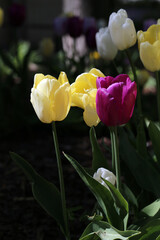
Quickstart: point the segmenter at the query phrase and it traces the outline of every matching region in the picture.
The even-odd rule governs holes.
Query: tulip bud
[[[2,8],[0,8],[0,26],[2,26],[4,19],[4,12]]]
[[[140,58],[143,64],[146,69],[153,72],[156,71],[160,70],[160,26],[159,24],[155,25],[157,24],[150,26],[146,32],[140,31],[138,31],[137,35],[138,39],[138,43]]]
[[[94,173],[93,178],[99,182],[100,183],[107,188],[108,188],[107,184],[101,179],[103,178],[108,181],[113,185],[115,185],[116,181],[116,176],[110,171],[104,168],[100,168],[97,170],[98,171]]]
[[[112,60],[114,59],[116,55],[118,50],[117,51],[117,47],[114,44],[111,38],[111,37],[108,27],[104,27],[106,28],[101,28],[96,34],[96,39],[97,49],[101,57],[105,59],[106,60]]]
[[[81,108],[84,109],[83,116],[85,123],[89,126],[96,126],[99,122],[100,121],[96,111],[96,100],[95,102],[97,90],[96,85],[96,80],[98,76],[103,77],[104,77],[104,75],[100,70],[93,68],[88,73],[84,73],[78,76],[73,84],[71,84],[72,102],[72,106],[76,106]]]
[[[112,13],[109,18],[109,23],[108,25],[112,40],[116,46],[119,50],[124,50],[132,46],[136,43],[136,32],[135,27],[133,22],[129,17],[128,19],[127,13],[124,9],[120,9],[117,13]]]
[[[110,76],[104,77],[106,78],[100,77],[97,78],[97,86],[96,105],[97,113],[101,121],[107,126],[114,126],[126,124],[130,119],[132,115],[134,108],[137,92],[137,88],[136,83],[131,81],[128,75],[124,74],[121,74],[114,78]]]
[[[53,25],[54,33],[58,36],[62,36],[66,34],[68,30],[68,18],[64,16],[60,17],[56,17],[53,21]]]
[[[69,17],[68,20],[68,32],[71,37],[76,38],[81,36],[83,32],[83,20],[78,16],[71,16],[73,17]]]
[[[66,74],[62,71],[59,76],[58,80],[55,78],[49,75],[44,76],[43,74],[35,74],[34,81],[34,85],[32,89],[31,90],[31,102],[36,113],[38,117],[42,122],[46,123],[50,123],[53,121],[60,121],[64,120],[68,113],[70,109],[71,99],[70,87]]]
[[[50,57],[53,53],[54,49],[54,43],[52,39],[50,38],[44,38],[40,43],[40,50],[42,54],[46,57]]]

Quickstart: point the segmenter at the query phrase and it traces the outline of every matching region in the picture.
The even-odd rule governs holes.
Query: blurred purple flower
[[[87,46],[91,49],[96,49],[96,40],[95,36],[97,32],[97,28],[95,27],[90,27],[86,33],[85,35]]]
[[[144,20],[143,25],[143,31],[147,31],[147,30],[151,25],[156,24],[157,24],[157,21],[156,20],[151,18],[152,19],[148,19]]]
[[[26,17],[26,9],[24,5],[17,3],[12,3],[12,4],[9,9],[9,16],[10,22],[12,25],[17,27],[22,25],[23,24]]]
[[[81,18],[77,16],[72,16],[74,17],[69,17],[68,20],[68,32],[71,37],[76,38],[82,35],[83,31],[83,19],[81,19]]]
[[[54,31],[57,36],[62,36],[66,34],[68,30],[68,18],[64,16],[65,17],[56,17],[53,22],[53,27]]]
[[[83,33],[86,34],[89,29],[92,28],[97,28],[97,26],[95,18],[91,17],[85,17],[83,21]]]

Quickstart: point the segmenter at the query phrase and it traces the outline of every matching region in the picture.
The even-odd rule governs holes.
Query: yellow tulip
[[[4,18],[4,12],[2,8],[0,8],[0,26],[2,26]]]
[[[158,23],[156,26],[156,24],[149,27],[146,32],[140,31],[139,30],[137,34],[138,40],[138,45],[140,54],[140,58],[143,64],[146,69],[153,72],[156,71],[160,70],[160,26]]]
[[[53,121],[61,121],[65,119],[70,109],[71,101],[71,96],[70,85],[67,78],[66,74],[62,71],[59,76],[58,80],[55,78],[49,75],[44,76],[43,74],[35,74],[33,87],[31,90],[31,102],[36,113],[38,117],[42,122],[46,123],[50,123]]]
[[[96,82],[97,77],[105,77],[103,73],[99,70],[95,68],[92,68],[88,73],[84,73],[78,76],[73,84],[71,84],[72,102],[72,106],[76,106],[81,108],[84,109],[83,116],[85,123],[89,126],[96,126],[99,122],[100,120],[97,114],[96,109],[96,95],[97,91]]]

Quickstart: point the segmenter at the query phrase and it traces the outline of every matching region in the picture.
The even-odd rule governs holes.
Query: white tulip
[[[136,42],[137,37],[135,27],[133,21],[129,18],[128,17],[127,13],[124,9],[120,9],[117,13],[113,12],[110,16],[109,19],[109,23],[108,25],[112,40],[119,50],[123,50],[128,48],[134,45]]]
[[[104,27],[106,28],[101,28],[100,27],[99,32],[96,33],[96,40],[97,50],[101,57],[107,60],[112,60],[114,59],[116,55],[118,50],[116,46],[114,44],[111,38],[111,37],[108,27]]]
[[[103,178],[108,181],[112,184],[115,185],[116,181],[116,176],[110,171],[104,168],[100,168],[97,170],[98,171],[94,173],[93,178],[103,185],[107,188],[108,188],[108,187],[104,181],[101,179]]]

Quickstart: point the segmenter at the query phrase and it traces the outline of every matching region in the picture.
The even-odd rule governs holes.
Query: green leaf
[[[153,165],[150,158],[143,157],[140,155],[138,153],[134,147],[130,142],[128,137],[127,134],[124,129],[120,129],[120,139],[119,144],[120,142],[120,155],[123,160],[126,164],[135,178],[137,182],[138,185],[142,188],[148,191],[153,192],[158,198],[160,195],[160,189],[159,185],[160,181],[160,176],[159,172]]]
[[[156,240],[160,240],[160,234],[156,239]]]
[[[160,130],[159,125],[151,121],[150,122],[148,126],[149,135],[151,139],[153,146],[153,148],[158,160],[159,160],[159,164],[160,162]]]
[[[101,150],[97,141],[96,133],[94,127],[91,127],[90,130],[90,140],[92,148],[92,154],[93,158],[92,163],[92,169],[95,171],[97,171],[98,168],[103,167],[108,169],[107,159],[104,156]]]
[[[136,235],[141,234],[139,233],[141,232],[132,230],[120,231],[118,230],[109,224],[110,223],[99,221],[101,222],[94,222],[89,224],[85,230],[80,238],[80,240],[92,240],[96,239],[107,240],[113,240],[118,239],[123,240],[127,240]]]
[[[137,199],[129,187],[125,184],[122,185],[124,194],[127,201],[130,203],[134,205],[138,208],[138,203]]]
[[[144,122],[143,118],[141,118],[138,124],[137,129],[137,149],[139,154],[143,156],[147,156],[147,152],[146,141],[146,137],[144,127]]]
[[[89,188],[92,192],[96,198],[98,203],[102,209],[109,223],[111,223],[113,226],[118,228],[119,229],[123,229],[123,220],[119,214],[119,213],[115,207],[114,200],[112,196],[110,191],[105,187],[88,174],[85,170],[76,160],[69,156],[65,154],[64,153],[65,156],[69,161],[75,169],[84,182]]]
[[[154,220],[149,222],[145,225],[144,226],[139,228],[139,231],[142,233],[137,237],[133,237],[133,240],[154,240],[159,237],[160,233],[160,219],[154,219]]]
[[[155,201],[141,210],[141,214],[142,213],[150,217],[154,217],[154,216],[158,214],[156,213],[160,213],[160,199],[159,199]],[[160,215],[159,216],[160,218]]]
[[[46,180],[37,173],[28,162],[21,157],[15,153],[11,152],[10,155],[11,157],[15,162],[24,172],[30,181],[32,185],[32,189],[33,195],[34,197],[45,211],[55,219],[60,226],[62,231],[65,232],[64,229],[65,229],[62,211],[61,200],[60,192],[58,190],[55,185]]]
[[[119,212],[119,214],[124,223],[124,228],[126,231],[127,225],[129,212],[129,208],[128,203],[124,198],[120,192],[119,192],[115,186],[108,181],[102,178],[105,183],[106,183],[110,190],[113,196],[114,200],[114,201]]]

